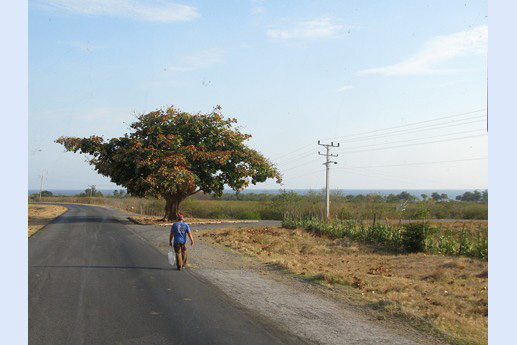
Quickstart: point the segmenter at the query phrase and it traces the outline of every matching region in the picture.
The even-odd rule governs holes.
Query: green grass
[[[287,217],[282,221],[282,226],[290,229],[303,228],[319,234],[326,235],[336,238],[347,238],[357,241],[382,245],[385,249],[403,252],[423,252],[432,254],[459,255],[478,258],[488,258],[488,234],[487,230],[471,231],[460,228],[455,230],[450,228],[443,229],[439,226],[433,226],[426,222],[414,223],[405,225],[375,224],[366,224],[362,222],[336,220],[328,222],[315,218],[297,218]]]

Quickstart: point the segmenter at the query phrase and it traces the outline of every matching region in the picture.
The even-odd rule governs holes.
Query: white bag
[[[173,251],[169,251],[168,254],[168,261],[171,266],[175,266],[175,253]]]

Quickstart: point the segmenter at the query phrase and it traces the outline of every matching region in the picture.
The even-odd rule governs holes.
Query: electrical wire
[[[402,145],[386,147],[379,148],[373,149],[355,150],[349,151],[341,151],[342,154],[355,153],[371,151],[375,151],[391,149],[398,148],[413,146],[426,145],[428,144],[444,142],[461,140],[466,139],[478,137],[484,137],[487,135],[485,134],[481,134],[479,135],[475,135],[456,138],[454,138],[446,140],[439,140],[420,143],[416,143],[407,145]]]
[[[405,143],[414,141],[419,140],[423,140],[437,138],[445,137],[453,135],[464,134],[478,132],[481,130],[484,131],[484,129],[476,129],[474,130],[464,131],[445,134],[426,137],[416,138],[390,142],[386,143],[380,143],[368,145],[363,145],[354,147],[350,147],[346,148],[346,150],[355,149],[360,149],[377,146],[382,145],[390,144]],[[338,154],[342,151],[337,151]]]
[[[349,141],[359,141],[374,138],[376,139],[384,137],[406,134],[405,132],[419,132],[436,129],[461,125],[474,122],[464,122],[476,118],[486,117],[484,115],[480,116],[476,116],[458,120],[451,123],[437,123],[426,126],[416,127],[418,128],[412,128],[391,132],[381,134],[380,136],[358,137],[356,136],[367,134],[382,132],[393,129],[407,127],[425,123],[433,122],[466,115],[486,110],[486,108],[473,111],[443,117],[439,118],[417,122],[370,131],[347,135],[345,136],[330,138],[331,139],[337,138],[356,137],[348,140]],[[297,149],[279,156],[273,159],[277,163],[283,164],[303,158],[313,150],[303,152],[299,155],[295,157],[288,157],[292,153],[298,152],[314,144],[307,144]],[[459,121],[461,123],[453,123]],[[286,161],[283,157],[287,158]]]
[[[407,134],[410,134],[422,132],[429,131],[437,129],[454,127],[474,123],[481,122],[485,122],[486,116],[483,115],[461,120],[459,123],[443,123],[425,126],[408,129],[391,132],[373,136],[360,137],[342,141],[339,143],[348,142],[361,141],[371,139],[376,139]],[[480,119],[478,120],[473,120],[474,119]],[[474,121],[468,121],[472,120]]]
[[[348,168],[351,168],[363,169],[370,168],[393,167],[408,166],[424,165],[435,164],[449,163],[456,162],[462,162],[471,161],[482,160],[486,160],[489,158],[487,157],[482,157],[478,158],[464,159],[452,160],[444,161],[422,162],[416,163],[398,164],[388,165],[366,166],[358,166],[360,167],[354,166]],[[342,169],[340,168],[335,168],[338,169]]]
[[[465,115],[471,114],[486,110],[486,108],[482,108],[484,109],[480,109],[468,112],[452,115],[447,116],[428,120],[401,125],[386,128],[382,129],[358,133],[342,136],[328,138],[322,139],[324,140],[328,140],[339,139],[347,137],[360,135],[374,133],[388,130],[398,128],[406,127],[424,123],[427,123],[444,119],[458,117]]]
[[[411,142],[417,140],[424,140],[428,139],[437,138],[447,137],[453,135],[472,133],[477,132],[485,129],[476,129],[476,130],[456,132],[436,136],[432,136],[423,138],[416,138],[386,143],[381,143],[369,145],[365,145],[348,148],[344,151],[337,151],[337,153],[351,153],[356,151],[349,151],[352,150],[360,150],[360,152],[372,150],[380,150],[399,147],[410,146],[410,145],[403,145],[393,146],[386,147],[385,145],[395,144],[400,143],[406,143]],[[314,153],[312,151],[311,153],[296,157],[288,161],[278,164],[281,166],[288,166],[293,163],[299,161],[304,158],[312,157]],[[420,143],[415,143],[411,145],[416,145],[438,142],[442,141],[432,141],[434,142]],[[448,141],[449,140],[454,141],[462,138],[452,138],[444,141]],[[382,145],[384,146],[378,149],[374,147]],[[293,168],[288,168],[283,171],[292,169]],[[482,136],[487,134],[485,133],[479,135]],[[367,149],[373,147],[373,149]]]

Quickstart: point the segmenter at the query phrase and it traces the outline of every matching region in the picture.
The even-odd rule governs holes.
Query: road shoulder
[[[330,288],[304,281],[286,271],[272,265],[266,265],[249,256],[244,255],[226,247],[212,243],[194,229],[196,243],[194,247],[188,247],[190,271],[206,280],[220,289],[230,298],[248,310],[273,321],[281,327],[316,343],[325,344],[353,343],[368,344],[446,344],[432,335],[422,333],[397,319],[388,317],[368,307],[363,301],[343,300]],[[164,254],[164,261],[169,250],[168,241],[169,229],[165,227],[137,225],[127,221],[127,227],[135,234],[143,239]],[[236,227],[232,223],[227,228]]]
[[[29,238],[49,224],[61,215],[68,211],[66,207],[54,205],[32,204],[28,204],[28,236]]]

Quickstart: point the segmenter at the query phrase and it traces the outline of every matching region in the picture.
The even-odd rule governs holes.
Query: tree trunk
[[[164,196],[165,200],[166,200],[164,220],[173,221],[177,220],[177,219],[179,212],[179,208],[180,204],[184,199],[184,197],[173,196],[167,195],[169,196]]]

